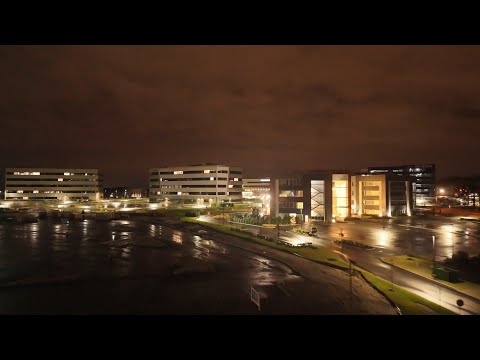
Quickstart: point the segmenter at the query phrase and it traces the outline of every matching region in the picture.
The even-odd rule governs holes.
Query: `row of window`
[[[8,199],[17,200],[26,200],[30,199],[41,200],[56,200],[59,198],[55,197],[26,197],[28,196],[22,197],[18,197],[19,196],[15,197],[8,197]]]
[[[237,195],[241,195],[241,193],[231,192],[184,192],[157,192],[157,195],[229,195],[233,196]]]
[[[38,182],[57,181],[62,181],[66,182],[70,181],[83,182],[95,182],[99,181],[96,179],[85,179],[55,178],[31,178],[27,179],[23,178],[7,178],[6,181],[9,182],[26,181],[30,182],[34,181]]]
[[[18,190],[15,192],[14,190],[13,192],[11,191],[8,193],[22,193],[31,194],[31,193],[35,194],[40,193],[44,194],[55,193],[77,193],[94,194],[97,192],[93,191],[64,191],[66,192],[60,191],[41,191],[41,192],[37,190]]]
[[[303,202],[280,202],[279,204],[279,208],[296,209],[303,209]]]
[[[181,170],[167,171],[163,171],[157,172],[159,171],[150,172],[150,175],[154,176],[163,175],[170,175],[189,174],[199,174],[203,173],[207,174],[212,173],[216,173],[229,174],[228,170],[217,170],[219,171],[208,169],[205,169],[201,170]],[[242,171],[230,171],[231,174],[242,174]]]
[[[93,184],[89,185],[78,185],[54,184],[10,184],[12,185],[7,185],[7,189],[9,187],[15,188],[22,187],[32,187],[39,188],[43,187],[54,188],[97,188],[97,186]]]
[[[189,181],[214,181],[218,180],[221,181],[225,181],[229,178],[223,177],[216,178],[214,177],[204,177],[200,178],[181,178],[165,179],[161,178],[159,179],[155,179],[151,178],[149,182],[155,182],[178,181],[186,182]],[[229,180],[231,181],[241,181],[241,179],[236,178]]]
[[[160,188],[158,187],[165,188],[171,188],[175,189],[184,188],[217,188],[215,187],[222,188],[227,188],[227,185],[217,185],[219,186],[211,185],[194,185],[189,185],[152,185],[149,187],[154,188]],[[240,189],[243,186],[239,185],[228,185],[228,188]]]
[[[303,197],[303,190],[288,190],[284,191],[280,191],[279,193],[279,197]]]
[[[299,186],[303,185],[303,183],[302,179],[280,179],[279,181],[279,185],[282,186]]]
[[[57,175],[72,176],[76,175],[87,176],[93,176],[98,174],[88,173],[77,173],[63,172],[59,173],[53,172],[8,172],[5,174],[10,175],[19,175],[23,176],[28,175],[32,175],[36,176],[41,175]]]
[[[367,186],[372,186],[379,187],[380,183],[379,181],[364,181],[362,182],[364,187]]]
[[[378,196],[376,197],[380,196],[379,191],[363,191],[363,196]]]

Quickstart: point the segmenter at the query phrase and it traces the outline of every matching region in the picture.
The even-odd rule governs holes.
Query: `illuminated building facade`
[[[270,203],[270,214],[272,218],[287,215],[291,217],[303,216],[304,198],[304,188],[302,176],[292,176],[284,178],[271,178],[270,191],[271,196]]]
[[[103,198],[103,180],[97,169],[88,169],[46,168],[6,168],[3,173],[3,187],[2,192],[4,200],[50,200],[73,201],[97,201]]]
[[[371,174],[387,174],[393,176],[398,176],[403,177],[408,176],[411,180],[413,190],[414,206],[430,206],[435,205],[436,187],[436,171],[435,164],[418,164],[416,165],[404,165],[392,167],[369,167],[367,171]]]
[[[273,217],[288,215],[292,217],[299,216],[306,222],[310,220],[317,221],[330,222],[336,220],[342,220],[350,215],[349,174],[343,172],[321,171],[307,173],[293,177],[277,179],[272,180],[271,187],[271,213]]]
[[[237,202],[242,200],[242,178],[243,170],[238,167],[231,167],[223,165],[211,164],[196,165],[173,167],[153,168],[149,170],[149,202],[160,202],[165,200],[183,203],[196,203],[200,205],[224,202]]]
[[[357,216],[368,215],[384,217],[386,216],[411,215],[413,200],[411,179],[407,177],[401,177],[384,174],[379,175],[361,174],[351,177],[351,193],[351,214]]]
[[[148,190],[143,188],[133,187],[110,187],[104,189],[104,199],[140,199],[144,197],[148,197]]]
[[[262,178],[260,179],[243,179],[243,184],[242,195],[243,201],[250,202],[257,206],[262,207],[262,215],[270,215],[270,178]]]

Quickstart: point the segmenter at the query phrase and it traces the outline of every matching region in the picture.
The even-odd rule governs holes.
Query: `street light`
[[[433,245],[433,256],[432,263],[433,261],[432,272],[432,277],[435,277],[435,249],[436,251],[435,244],[435,237],[436,236],[432,235]]]
[[[355,261],[351,260],[347,255],[343,253],[338,251],[333,251],[338,254],[346,260],[349,264],[349,268],[350,286],[350,308],[352,313],[353,311],[353,291],[352,274],[353,276],[352,267],[352,262],[355,266],[356,265]]]
[[[453,230],[453,223],[451,223],[450,226],[450,232],[451,236],[450,234],[452,245],[452,257],[453,259],[454,249],[454,245]]]

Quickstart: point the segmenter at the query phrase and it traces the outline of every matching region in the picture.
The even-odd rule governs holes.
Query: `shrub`
[[[197,217],[197,214],[195,212],[191,211],[187,211],[186,213],[185,211],[185,216],[188,217]]]

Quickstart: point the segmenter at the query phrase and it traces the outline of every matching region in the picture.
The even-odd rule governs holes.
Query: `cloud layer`
[[[480,127],[480,46],[1,46],[0,51],[0,166],[71,166],[98,167],[103,170],[107,184],[144,184],[147,180],[147,168],[165,165],[218,162],[245,167],[247,176],[263,176],[287,170],[334,168],[361,168],[369,166],[409,163],[436,162],[440,176],[477,173],[480,163],[477,146]]]

